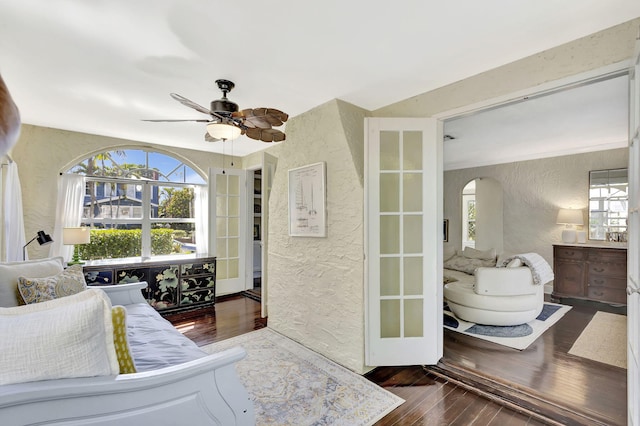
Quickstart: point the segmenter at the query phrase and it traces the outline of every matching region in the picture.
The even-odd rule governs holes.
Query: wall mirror
[[[627,238],[628,181],[627,168],[615,169],[590,171],[589,178],[589,239],[620,242],[626,242]]]

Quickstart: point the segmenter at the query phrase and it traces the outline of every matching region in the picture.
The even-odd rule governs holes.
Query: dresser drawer
[[[619,289],[604,287],[588,286],[588,299],[599,300],[615,303],[626,304],[627,300],[626,289]]]
[[[197,290],[191,291],[186,291],[182,293],[181,305],[183,306],[196,304],[207,303],[207,302],[212,303],[215,301],[215,288],[208,288],[206,289]]]
[[[213,276],[198,276],[200,277],[186,278],[181,279],[181,289],[184,293],[184,291],[207,288],[211,288],[215,286],[215,280]]]
[[[618,249],[590,249],[588,253],[588,260],[593,261],[603,262],[622,263],[626,264],[627,258],[627,251]]]
[[[625,278],[614,278],[597,275],[589,275],[588,280],[588,287],[606,287],[608,288],[626,290],[626,285],[627,283]]]
[[[206,274],[215,274],[215,261],[208,262],[197,262],[185,264],[181,265],[181,273],[183,277],[190,276]]]
[[[555,247],[555,257],[560,259],[569,260],[585,260],[587,252],[582,248],[569,247],[565,246]]]
[[[626,263],[619,263],[589,262],[588,265],[589,277],[596,275],[601,276],[626,279]]]

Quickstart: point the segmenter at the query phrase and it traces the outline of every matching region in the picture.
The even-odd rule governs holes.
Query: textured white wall
[[[287,142],[280,147],[277,169],[269,205],[269,288],[268,293],[269,327],[295,340],[358,373],[364,372],[364,341],[363,252],[363,140],[365,111],[343,102],[334,100],[290,120],[287,125]],[[326,162],[327,238],[289,237],[288,232],[288,170],[319,162]]]
[[[461,221],[462,191],[465,185],[474,178],[493,178],[503,186],[503,229],[504,253],[514,254],[518,253],[537,252],[553,265],[553,244],[561,242],[562,225],[556,225],[556,218],[559,208],[583,208],[586,222],[587,216],[589,177],[589,171],[613,168],[626,168],[628,161],[628,149],[617,149],[605,151],[527,161],[444,172],[444,218],[449,220],[449,243],[445,243],[445,247],[453,247],[457,249],[461,248]]]
[[[23,125],[20,137],[12,152],[12,157],[18,165],[23,199],[23,208],[25,220],[25,234],[28,241],[39,229],[51,234],[54,226],[57,191],[57,178],[60,172],[97,151],[114,149],[118,147],[149,147],[160,152],[164,152],[183,160],[206,174],[208,167],[221,167],[222,156],[210,153],[131,141],[81,133],[28,125]],[[48,246],[40,246],[34,242],[28,248],[30,258],[34,259],[46,257],[49,250]]]

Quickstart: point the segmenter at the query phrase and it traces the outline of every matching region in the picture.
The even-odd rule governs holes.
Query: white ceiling
[[[204,143],[204,123],[147,123],[140,119],[207,118],[168,97],[174,91],[204,106],[221,95],[213,82],[220,77],[232,80],[237,86],[228,96],[242,108],[275,107],[295,116],[336,97],[370,110],[373,110],[593,33],[640,16],[639,0],[564,0],[560,8],[557,3],[534,0],[466,0],[454,1],[407,0],[402,2],[329,0],[313,3],[289,0],[235,2],[214,0],[20,0],[0,3],[0,70],[19,107],[24,123],[222,153],[222,143]],[[244,155],[269,146],[241,136],[233,145],[235,155]],[[467,131],[461,131],[458,144],[468,137]]]
[[[445,170],[457,169],[602,150],[628,146],[628,75],[624,75],[550,93],[493,109],[445,121],[444,134],[453,138],[445,137],[444,148]]]

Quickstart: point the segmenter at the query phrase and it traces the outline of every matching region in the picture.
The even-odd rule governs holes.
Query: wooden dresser
[[[554,245],[554,284],[553,297],[558,298],[567,297],[585,299],[618,304],[626,304],[626,290],[627,252],[626,248],[620,247],[591,246],[587,245]]]

